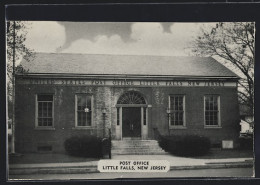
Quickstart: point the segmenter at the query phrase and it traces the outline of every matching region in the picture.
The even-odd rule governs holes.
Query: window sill
[[[185,126],[170,126],[170,129],[187,129],[187,127]]]
[[[205,126],[204,124],[204,129],[221,129],[223,127],[219,126]]]
[[[55,128],[53,127],[45,127],[47,128],[41,127],[36,127],[33,129],[38,130],[55,130]]]
[[[93,127],[91,126],[85,126],[83,127],[72,127],[73,130],[80,130],[93,129]]]

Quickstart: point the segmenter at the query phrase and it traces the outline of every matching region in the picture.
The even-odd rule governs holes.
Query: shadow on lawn
[[[81,162],[96,161],[100,159],[96,158],[90,158],[78,157],[70,156],[66,154],[61,154],[43,153],[25,153],[27,154],[13,155],[9,155],[9,164],[27,164],[46,163],[64,163],[77,162]]]
[[[211,149],[209,153],[208,154],[203,156],[193,157],[191,158],[202,159],[217,159],[234,158],[250,158],[254,157],[253,150],[237,149]]]

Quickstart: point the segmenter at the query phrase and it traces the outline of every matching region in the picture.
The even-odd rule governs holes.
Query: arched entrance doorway
[[[123,139],[123,138],[140,139],[146,139],[147,137],[147,104],[144,98],[139,92],[133,91],[129,91],[120,96],[120,97],[117,102],[117,108],[119,116],[118,117],[118,122],[120,123],[117,132],[117,137]]]

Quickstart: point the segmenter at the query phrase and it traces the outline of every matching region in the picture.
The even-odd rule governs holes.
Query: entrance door
[[[123,137],[141,137],[141,108],[139,107],[123,107],[122,112],[122,131]]]

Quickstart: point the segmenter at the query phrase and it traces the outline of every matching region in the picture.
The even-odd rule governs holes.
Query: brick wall
[[[53,152],[64,152],[63,144],[66,139],[74,135],[80,135],[89,134],[103,136],[104,120],[105,122],[105,129],[107,135],[107,129],[111,128],[113,138],[115,138],[116,112],[116,104],[119,97],[125,92],[131,90],[139,91],[144,97],[149,105],[153,105],[148,110],[148,136],[151,140],[154,137],[153,128],[158,128],[159,132],[164,135],[168,135],[168,120],[166,110],[168,103],[168,94],[183,94],[186,98],[186,129],[171,129],[169,134],[174,135],[195,134],[207,136],[215,143],[219,143],[224,139],[231,139],[235,140],[238,136],[239,132],[239,119],[238,104],[236,88],[228,87],[217,87],[213,88],[205,87],[175,87],[171,88],[161,87],[144,87],[140,88],[118,87],[92,87],[80,86],[26,85],[16,84],[16,142],[17,152],[37,152],[37,146],[52,146]],[[37,130],[35,127],[35,96],[39,93],[50,93],[54,95],[54,126],[55,130]],[[75,129],[75,93],[90,93],[94,95],[93,126],[91,129]],[[203,98],[205,94],[217,94],[220,96],[221,116],[221,128],[209,129],[204,128],[204,100]],[[102,108],[106,108],[105,121],[102,113]]]

